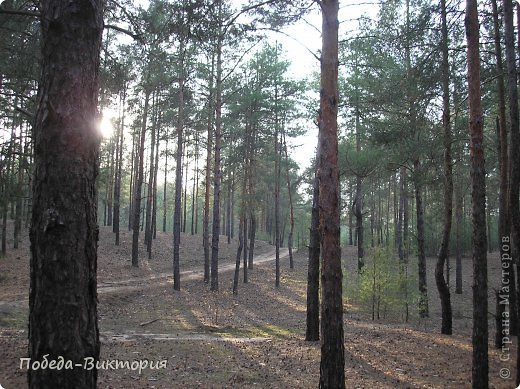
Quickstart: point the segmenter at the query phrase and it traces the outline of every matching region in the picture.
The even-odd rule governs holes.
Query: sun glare
[[[113,131],[112,118],[105,113],[104,112],[101,120],[99,124],[99,130],[103,138],[107,139],[111,137],[113,133]]]

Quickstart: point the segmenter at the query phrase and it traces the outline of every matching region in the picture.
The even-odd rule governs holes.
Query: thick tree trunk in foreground
[[[508,297],[508,311],[510,322],[509,330],[511,335],[516,335],[518,318],[516,306],[516,293],[514,269],[510,262],[511,254],[510,249],[512,245],[502,243],[503,239],[510,236],[510,221],[508,211],[509,165],[508,156],[508,148],[505,93],[505,87],[504,70],[501,43],[499,14],[496,0],[492,0],[495,53],[497,77],[497,88],[499,115],[497,119],[498,150],[500,178],[499,205],[498,238],[501,262],[503,266],[509,266],[509,271],[504,274],[504,281],[501,288],[505,286],[508,290],[501,291],[498,295],[502,294]],[[506,310],[505,304],[497,304],[496,338],[496,342],[497,347],[502,347],[502,320]]]
[[[487,317],[488,307],[487,284],[487,247],[485,211],[486,206],[485,191],[485,171],[483,139],[483,116],[481,102],[479,45],[479,26],[476,0],[467,0],[465,21],[467,42],[468,72],[470,151],[472,187],[472,211],[473,233],[472,237],[473,253],[473,333],[472,337],[473,349],[472,372],[472,388],[488,388],[488,328]]]
[[[321,289],[321,333],[322,339],[319,388],[345,389],[344,358],[344,345],[341,256],[340,239],[340,211],[339,177],[337,156],[338,150],[337,130],[338,88],[338,13],[339,4],[337,0],[324,0],[321,5],[322,11],[322,43],[321,76],[318,157],[320,188],[319,200],[320,214],[320,231],[322,258]]]
[[[307,304],[306,327],[306,333],[305,340],[310,341],[315,341],[319,340],[319,277],[320,255],[319,217],[319,210],[318,206],[319,196],[319,179],[315,176],[313,191],[313,201],[311,219],[309,247],[307,290]]]
[[[453,212],[453,187],[452,164],[451,149],[452,137],[450,123],[449,74],[448,49],[448,36],[446,8],[446,0],[441,0],[442,36],[442,62],[441,66],[442,70],[443,108],[444,150],[444,223],[442,236],[442,240],[435,269],[435,276],[436,284],[441,302],[442,318],[441,333],[451,335],[452,333],[452,312],[450,294],[448,283],[444,276],[444,267],[448,260],[449,254],[449,244],[452,224]]]
[[[32,361],[42,361],[47,354],[49,360],[56,360],[60,357],[80,364],[88,357],[99,358],[99,337],[97,321],[97,243],[98,235],[95,179],[98,173],[98,153],[100,137],[96,124],[98,118],[97,107],[99,56],[103,26],[101,1],[72,0],[66,3],[55,0],[45,0],[41,2],[43,47],[42,54],[42,76],[39,105],[36,117],[35,136],[35,170],[33,192],[32,224],[30,233],[31,243],[31,282],[29,302],[29,356]],[[41,369],[29,371],[29,387],[34,389],[57,388],[96,388],[97,370],[76,369]]]
[[[510,138],[511,142],[509,150],[509,213],[511,233],[511,237],[509,241],[512,255],[505,262],[510,264],[515,263],[517,267],[517,274],[519,267],[518,263],[520,252],[520,219],[519,196],[520,172],[520,131],[518,97],[518,79],[516,63],[514,35],[513,14],[513,2],[509,0],[503,0],[504,24],[505,34],[505,51],[507,67],[507,79],[510,121]],[[516,380],[517,386],[520,382],[520,359],[520,350],[518,350],[517,359],[517,375]],[[520,299],[518,299],[517,303],[520,303]]]

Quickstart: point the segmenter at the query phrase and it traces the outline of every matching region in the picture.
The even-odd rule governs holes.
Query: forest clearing
[[[315,388],[319,374],[319,342],[305,342],[305,309],[307,250],[303,249],[295,255],[295,269],[289,269],[287,256],[282,257],[282,285],[279,290],[274,287],[273,269],[274,263],[272,246],[259,241],[258,257],[270,256],[270,260],[255,266],[249,284],[241,285],[238,295],[232,295],[232,270],[223,271],[221,292],[217,296],[203,287],[197,240],[188,235],[183,236],[183,257],[187,260],[186,269],[200,270],[198,276],[185,281],[181,295],[172,293],[172,278],[150,278],[161,274],[171,263],[167,254],[172,248],[171,236],[163,233],[158,236],[157,255],[137,270],[131,267],[128,258],[131,238],[128,232],[122,233],[122,245],[118,248],[111,243],[111,231],[102,227],[100,237],[99,262],[99,320],[102,348],[100,360],[168,359],[168,368],[159,370],[144,369],[141,374],[131,370],[99,370],[98,388]],[[408,323],[401,322],[396,315],[372,322],[368,308],[357,302],[345,305],[346,384],[348,388],[471,388],[471,326],[467,319],[471,316],[471,258],[463,258],[463,294],[454,296],[454,336],[438,335],[440,323],[440,303],[434,292],[430,301],[431,318],[421,319],[415,314]],[[27,339],[28,237],[24,236],[19,250],[9,252],[8,260],[0,262],[0,281],[3,286],[0,292],[0,383],[7,389],[25,387],[27,370],[20,369],[20,358],[27,356]],[[512,380],[500,378],[500,369],[507,368],[515,375],[514,359],[504,362],[500,360],[501,353],[490,344],[490,388],[514,388]],[[347,246],[343,248],[343,262],[353,271],[357,265],[355,247]],[[232,264],[237,242],[233,241],[231,245],[223,244],[223,263]],[[497,276],[499,262],[496,254],[490,256],[490,277]],[[428,258],[428,273],[433,274],[435,258]],[[517,346],[513,346],[509,355],[515,355]],[[490,318],[490,328],[493,333],[494,323]],[[490,294],[490,306],[495,298]]]

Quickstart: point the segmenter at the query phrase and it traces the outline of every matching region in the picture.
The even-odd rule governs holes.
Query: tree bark
[[[160,122],[160,114],[156,124],[157,134],[156,139],[155,154],[153,186],[152,197],[153,195],[152,204],[152,208],[151,235],[152,239],[150,240],[148,249],[149,259],[151,259],[152,240],[156,239],[157,227],[157,186],[159,159],[159,152],[160,138],[159,134]]]
[[[29,356],[32,361],[42,361],[46,355],[50,361],[60,357],[81,364],[87,356],[98,360],[100,347],[97,320],[97,242],[98,236],[96,178],[98,174],[98,163],[100,136],[96,124],[99,118],[97,110],[99,57],[103,26],[103,9],[101,1],[72,0],[66,3],[55,0],[46,0],[41,2],[42,56],[42,75],[35,129],[35,170],[33,192],[32,223],[30,233],[31,241],[29,315]],[[29,388],[96,388],[97,370],[75,369],[47,369],[29,370]]]
[[[256,220],[256,216],[253,209],[252,211],[251,209],[250,218],[251,221],[250,238],[248,257],[248,269],[253,269],[254,263],[254,253],[255,243],[257,224]]]
[[[148,192],[146,200],[145,228],[145,243],[147,251],[150,256],[151,250],[152,231],[151,222],[153,199],[154,173],[155,169],[154,164],[155,158],[156,128],[156,96],[155,91],[152,100],[152,113],[153,111],[152,120],[153,125],[151,129],[150,146],[149,174],[148,179]]]
[[[173,270],[174,282],[173,289],[179,291],[180,289],[180,244],[181,222],[181,205],[183,164],[182,166],[183,148],[184,104],[184,74],[180,74],[179,80],[179,102],[177,124],[177,142],[176,165],[175,196],[173,227],[173,241],[174,245],[173,250]],[[184,61],[181,59],[180,72],[184,73]],[[184,48],[181,43],[181,57],[184,58]]]
[[[294,267],[293,250],[293,246],[294,224],[295,224],[294,217],[294,210],[292,194],[292,189],[289,174],[289,162],[285,130],[283,133],[283,138],[285,157],[286,167],[285,171],[286,175],[286,179],[288,194],[289,203],[290,211],[290,229],[288,237],[288,247],[290,264],[290,268],[293,269]]]
[[[241,255],[246,239],[244,236],[244,228],[245,220],[241,215],[239,226],[239,245],[237,251],[235,263],[235,269],[233,281],[233,288],[232,290],[235,296],[238,292],[238,288],[239,274],[241,259]]]
[[[274,227],[275,261],[275,286],[280,287],[280,155],[279,128],[278,96],[278,83],[276,79],[275,84],[275,121],[274,125],[275,129],[274,136],[275,170],[274,209]],[[274,60],[278,61],[278,57]]]
[[[488,330],[487,319],[488,307],[487,284],[487,247],[485,211],[486,207],[485,189],[485,168],[483,138],[483,116],[481,102],[479,46],[479,26],[476,0],[467,0],[465,22],[467,42],[469,111],[470,152],[472,187],[472,212],[473,232],[472,236],[473,254],[473,331],[472,338],[473,348],[472,371],[472,388],[488,388]],[[505,4],[511,2],[509,0],[505,0]]]
[[[338,0],[323,0],[321,4],[322,12],[322,47],[321,70],[320,111],[318,121],[319,125],[318,158],[320,189],[319,199],[320,215],[320,238],[322,258],[321,291],[321,333],[322,339],[319,388],[345,389],[344,357],[343,303],[342,298],[342,275],[340,237],[340,210],[339,177],[337,156],[338,152],[337,125],[338,97]]]
[[[166,233],[167,223],[167,186],[168,164],[168,159],[169,155],[168,142],[169,136],[166,136],[165,155],[164,179],[163,186],[163,222],[162,231]]]
[[[414,181],[415,189],[416,209],[417,217],[416,221],[417,235],[418,265],[419,297],[419,313],[420,317],[429,317],[427,288],[426,267],[425,242],[424,211],[422,195],[422,189],[421,178],[416,176],[420,175],[420,163],[418,160],[414,160],[414,170],[416,177]]]
[[[143,180],[145,139],[147,123],[148,109],[149,105],[150,91],[146,90],[145,93],[145,99],[143,111],[142,125],[139,140],[139,148],[135,157],[137,158],[136,181],[134,191],[132,226],[133,231],[132,248],[132,267],[138,267],[139,265],[138,255],[139,247],[140,217],[141,210],[142,188]]]
[[[203,213],[203,237],[204,259],[204,282],[207,283],[210,281],[210,256],[209,233],[209,215],[210,201],[211,179],[211,166],[213,142],[213,117],[214,113],[213,108],[213,83],[215,59],[213,54],[212,59],[210,77],[208,89],[209,89],[208,99],[207,138],[207,147],[205,175],[205,197]]]
[[[121,109],[120,120],[117,133],[118,145],[118,154],[114,187],[114,210],[113,231],[115,234],[115,245],[119,247],[120,241],[120,207],[121,191],[122,169],[123,148],[124,142],[124,125],[125,111],[126,89],[124,89],[120,98]]]
[[[455,197],[455,236],[456,248],[455,246],[456,254],[456,281],[455,294],[462,294],[462,237],[463,197],[461,193],[460,183],[456,184]]]
[[[310,232],[309,247],[307,286],[307,301],[306,324],[306,331],[305,340],[310,341],[315,341],[319,340],[319,278],[320,254],[319,218],[319,180],[316,174],[314,179],[313,190],[313,197]]]
[[[453,188],[452,165],[451,147],[452,139],[450,119],[449,74],[448,49],[448,36],[446,6],[446,0],[441,0],[442,38],[441,37],[442,53],[442,60],[441,64],[442,72],[443,106],[444,153],[444,223],[442,235],[442,240],[435,269],[435,279],[441,302],[442,320],[441,333],[451,335],[452,333],[452,312],[449,285],[447,281],[444,277],[444,267],[448,260],[449,254],[449,246],[453,214]],[[449,277],[449,271],[447,268],[447,277]]]
[[[217,292],[219,288],[218,277],[218,258],[220,230],[220,202],[221,180],[221,164],[222,112],[222,51],[223,37],[221,32],[217,38],[216,83],[215,129],[214,166],[213,222],[212,236],[211,269],[211,282],[210,289]],[[221,11],[219,2],[219,14]]]
[[[513,4],[511,0],[503,0],[504,24],[505,34],[505,51],[507,67],[507,79],[510,121],[510,129],[509,166],[509,212],[511,235],[509,243],[511,250],[511,259],[501,258],[509,263],[516,264],[517,273],[520,277],[519,271],[520,267],[519,261],[520,251],[520,219],[519,196],[520,174],[520,131],[518,97],[518,80],[515,50],[513,16]],[[516,384],[520,385],[520,350],[518,350],[517,359],[517,371]],[[517,304],[520,304],[520,299],[517,295]],[[517,307],[517,312],[520,312],[520,307]]]

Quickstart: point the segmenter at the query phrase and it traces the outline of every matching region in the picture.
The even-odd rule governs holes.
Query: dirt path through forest
[[[127,292],[148,287],[155,286],[172,282],[173,276],[171,272],[163,272],[151,276],[128,278],[123,280],[104,282],[98,282],[98,294],[121,292]],[[203,279],[203,270],[197,269],[189,269],[181,272],[181,281]],[[254,257],[254,265],[276,260],[275,259],[275,249],[269,253]],[[227,263],[219,266],[219,273],[231,271],[235,270],[235,263]],[[288,256],[288,249],[280,249],[280,259],[284,258]],[[151,281],[159,281],[157,282],[149,282]]]

